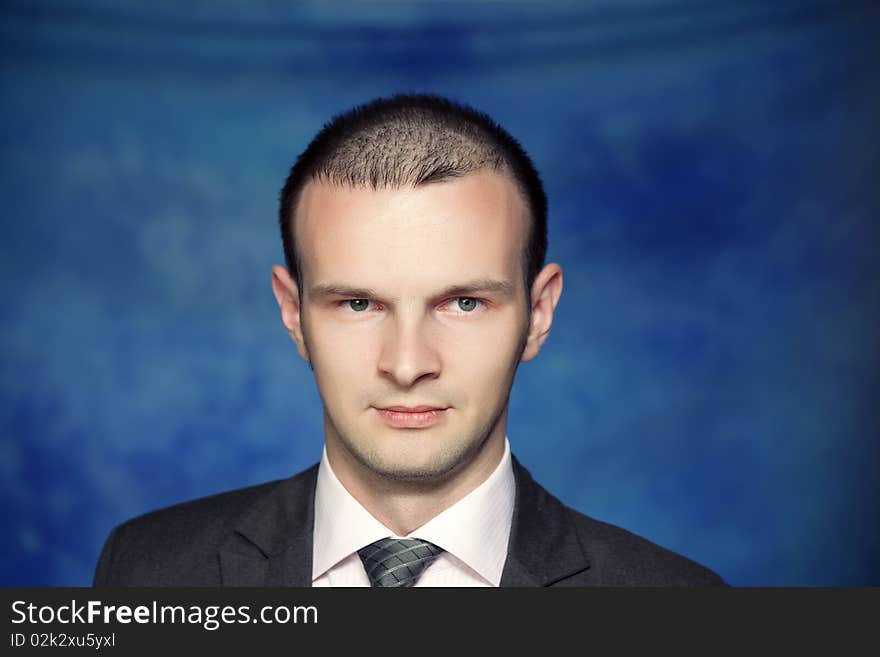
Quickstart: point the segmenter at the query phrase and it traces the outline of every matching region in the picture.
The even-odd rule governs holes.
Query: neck
[[[328,431],[326,440],[327,456],[334,473],[345,488],[368,512],[398,536],[406,536],[463,498],[488,479],[500,462],[504,453],[506,422],[500,420],[487,438],[448,472],[432,477],[417,478],[393,477],[376,471],[356,457],[337,436]]]

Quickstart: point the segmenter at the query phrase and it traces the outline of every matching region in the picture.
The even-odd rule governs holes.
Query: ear
[[[299,293],[296,281],[290,275],[287,269],[279,264],[272,267],[272,288],[280,309],[282,322],[296,345],[300,355],[306,362],[310,361],[301,326],[301,311]]]
[[[551,263],[544,267],[535,279],[532,286],[531,293],[530,324],[529,331],[521,358],[521,362],[526,362],[536,357],[541,347],[548,336],[552,323],[554,312],[562,292],[563,280],[561,267],[557,264]]]

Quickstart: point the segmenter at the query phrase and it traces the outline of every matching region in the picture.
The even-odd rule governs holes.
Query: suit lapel
[[[301,473],[281,482],[267,495],[242,516],[220,551],[221,582],[225,586],[251,587],[270,586],[311,587],[315,490],[318,466],[316,465]],[[516,484],[516,498],[507,557],[501,579],[501,587],[531,587],[558,584],[590,567],[565,506],[534,481],[529,472],[513,457],[512,462]]]
[[[501,587],[523,587],[548,586],[559,583],[576,574],[587,570],[590,566],[567,510],[563,504],[535,482],[528,471],[513,457],[512,461],[516,485],[516,499],[507,557],[501,580]]]
[[[232,533],[220,550],[221,581],[224,586],[272,586],[311,587],[314,514],[314,499],[318,466],[316,465],[301,473],[281,482],[265,497],[252,507],[238,520]]]

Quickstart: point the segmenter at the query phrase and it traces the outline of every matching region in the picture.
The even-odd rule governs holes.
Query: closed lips
[[[422,405],[413,407],[398,406],[384,407],[378,409],[381,410],[393,412],[410,413],[417,413],[434,411],[447,410],[443,407]]]

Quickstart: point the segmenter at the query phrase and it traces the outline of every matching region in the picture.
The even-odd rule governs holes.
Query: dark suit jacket
[[[203,498],[140,516],[115,528],[105,543],[94,577],[94,586],[311,586],[315,487],[318,467],[314,466],[291,478]],[[725,584],[720,577],[705,567],[613,525],[602,523],[570,509],[536,483],[514,457],[516,498],[508,553],[501,580],[501,586],[695,586]]]

